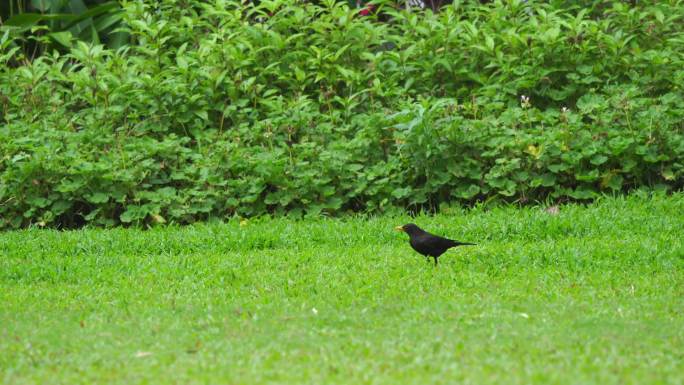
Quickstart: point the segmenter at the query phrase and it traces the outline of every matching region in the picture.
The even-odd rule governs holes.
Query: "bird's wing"
[[[431,234],[430,233],[430,237],[434,239],[432,242],[440,247],[447,248],[464,245],[475,245],[474,243],[470,243],[462,242]]]
[[[456,245],[456,243],[449,239],[437,236],[430,234],[426,234],[415,238],[415,243],[418,248],[428,251],[430,253],[439,252],[443,252],[447,249]]]
[[[447,238],[436,236],[435,235],[436,240],[435,243],[441,247],[446,248],[457,246],[459,243],[453,240]]]

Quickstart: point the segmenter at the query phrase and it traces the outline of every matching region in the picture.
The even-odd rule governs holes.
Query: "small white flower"
[[[531,106],[530,99],[529,97],[525,95],[521,95],[520,100],[521,98],[521,104],[522,108],[527,108]]]
[[[312,313],[315,315],[319,314],[318,313],[318,311],[315,307],[313,308],[312,309]]]
[[[561,112],[565,114],[565,113],[569,112],[569,109],[566,107],[562,107]]]

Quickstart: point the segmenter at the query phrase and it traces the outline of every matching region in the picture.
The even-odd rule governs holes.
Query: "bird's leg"
[[[426,257],[426,260],[429,264],[430,262],[430,256],[426,256],[428,255],[424,256]]]
[[[439,265],[438,264],[438,257],[434,256],[436,257],[432,257],[434,258],[435,266]]]

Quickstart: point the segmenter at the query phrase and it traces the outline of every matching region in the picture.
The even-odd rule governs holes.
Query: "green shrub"
[[[639,2],[637,7],[609,1],[587,9],[515,1],[485,5],[455,2],[438,14],[396,11],[387,3],[379,9],[390,21],[360,16],[345,4],[329,1],[319,5],[274,1],[255,6],[224,0],[210,2],[181,0],[146,6],[144,2],[127,2],[125,18],[133,44],[117,51],[79,42],[67,55],[49,54],[16,68],[0,68],[0,228],[42,225],[63,227],[174,222],[185,223],[216,217],[274,214],[311,215],[359,211],[378,212],[395,208],[432,209],[443,203],[467,203],[488,198],[522,202],[544,199],[591,199],[602,193],[622,192],[643,186],[680,190],[684,172],[684,35],[681,31],[684,7],[677,1]],[[7,33],[0,41],[0,61],[23,62]]]

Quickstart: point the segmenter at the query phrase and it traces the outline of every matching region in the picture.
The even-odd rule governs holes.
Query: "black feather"
[[[410,238],[410,244],[413,249],[422,255],[429,258],[430,257],[434,258],[435,265],[437,265],[439,256],[440,256],[450,248],[465,245],[476,245],[472,243],[461,242],[438,236],[429,233],[423,230],[413,223],[401,226],[400,229],[408,234]]]

